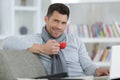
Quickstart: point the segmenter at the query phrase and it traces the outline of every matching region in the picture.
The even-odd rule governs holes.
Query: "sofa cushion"
[[[0,80],[4,80],[1,78],[5,77],[10,79],[9,80],[11,79],[9,78],[13,78],[10,80],[14,80],[14,78],[33,78],[43,76],[47,75],[46,74],[43,66],[42,63],[37,55],[31,53],[25,50],[0,50]],[[6,78],[5,80],[7,80]]]
[[[7,61],[5,60],[3,55],[1,53],[0,55],[0,80],[15,80],[17,79],[12,76],[14,75],[12,75],[7,63]]]

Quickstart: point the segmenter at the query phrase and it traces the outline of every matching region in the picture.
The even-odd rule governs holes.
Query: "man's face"
[[[52,37],[57,38],[63,33],[66,27],[68,18],[67,15],[60,14],[59,12],[55,11],[54,11],[52,15],[50,17],[46,16],[45,19],[46,24],[46,28],[48,32]]]

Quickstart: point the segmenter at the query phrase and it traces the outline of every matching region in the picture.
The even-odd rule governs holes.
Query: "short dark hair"
[[[61,3],[53,3],[55,4],[51,4],[48,9],[47,16],[50,17],[54,11],[57,11],[62,14],[66,14],[69,19],[69,17],[70,11],[68,7],[65,5]]]

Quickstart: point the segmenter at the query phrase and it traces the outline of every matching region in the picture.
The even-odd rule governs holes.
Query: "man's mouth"
[[[57,34],[61,33],[61,31],[56,29],[54,29],[54,32],[57,36]]]

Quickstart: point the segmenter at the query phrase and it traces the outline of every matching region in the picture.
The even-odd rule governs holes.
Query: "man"
[[[70,14],[69,8],[65,5],[60,3],[56,3],[49,6],[47,14],[44,19],[46,24],[43,28],[41,34],[31,36],[27,36],[22,38],[16,38],[14,37],[5,39],[4,43],[3,44],[3,49],[21,49],[19,50],[25,49],[35,54],[40,54],[38,55],[42,61],[48,75],[53,74],[61,73],[65,72],[68,73],[69,76],[83,76],[94,75],[96,76],[109,75],[109,69],[107,68],[97,68],[93,63],[87,53],[84,43],[78,38],[70,34],[70,35],[65,34],[64,31],[66,28],[67,23],[69,16],[69,12]],[[66,48],[64,49],[60,49],[60,45],[59,42],[66,42],[67,44]]]

